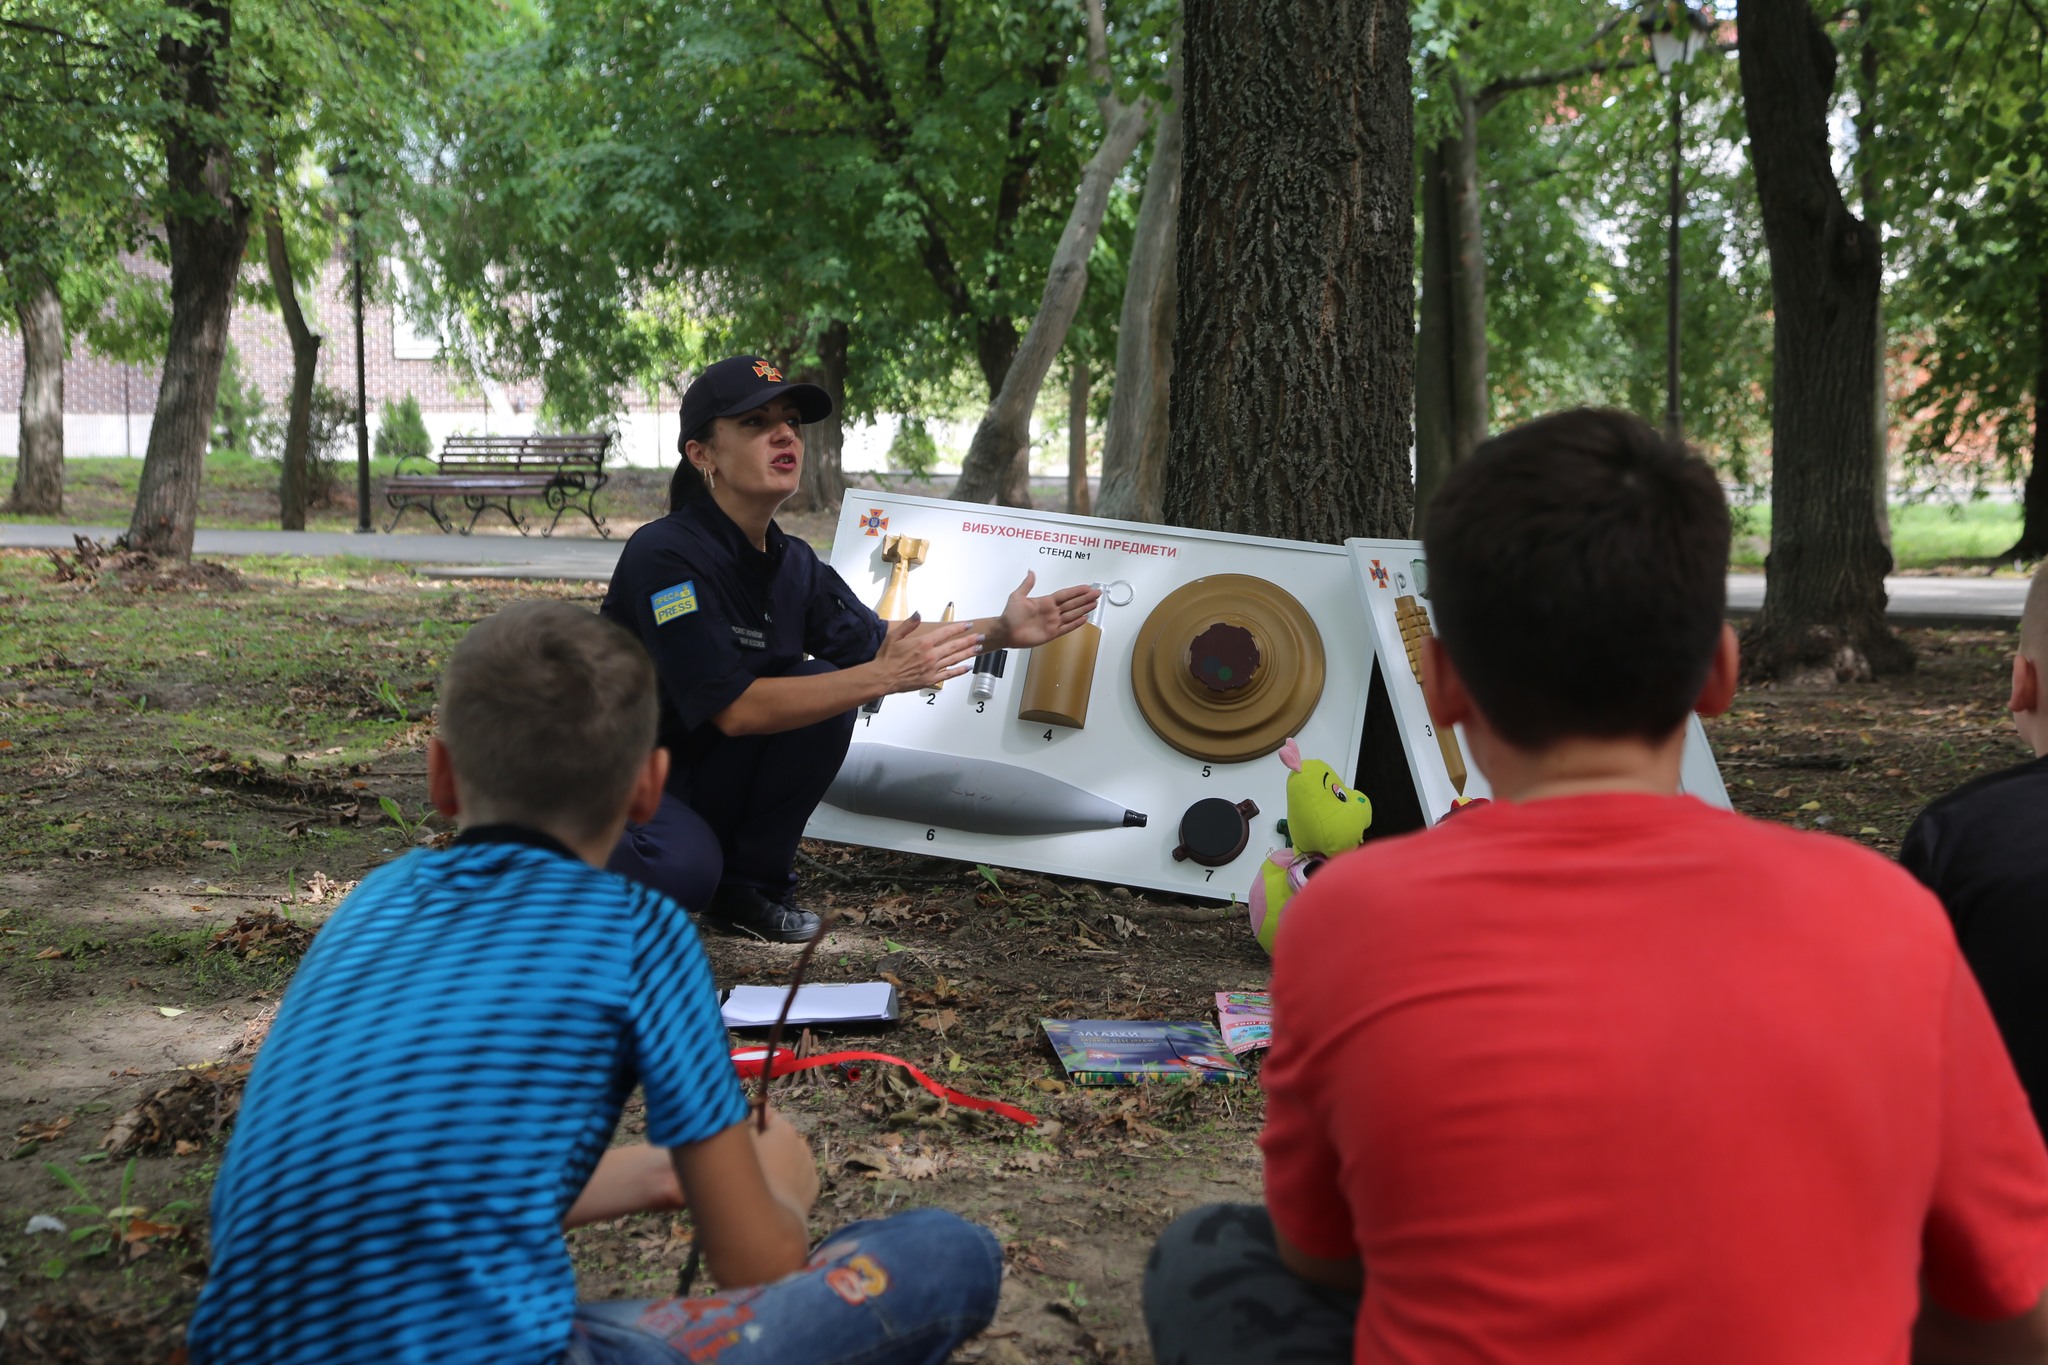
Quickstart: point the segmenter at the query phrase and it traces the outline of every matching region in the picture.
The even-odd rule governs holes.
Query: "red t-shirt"
[[[1845,841],[1762,824],[1680,797],[1596,795],[1483,807],[1422,834],[1373,844],[1326,865],[1290,906],[1275,948],[1273,1046],[1267,1064],[1266,1201],[1282,1233],[1313,1257],[1362,1257],[1367,1273],[1354,1353],[1357,1362],[1528,1362],[1789,1365],[1906,1362],[1921,1273],[1942,1305],[1984,1319],[2027,1310],[2048,1282],[2048,1157],[1988,1013],[1937,902],[1894,865]]]

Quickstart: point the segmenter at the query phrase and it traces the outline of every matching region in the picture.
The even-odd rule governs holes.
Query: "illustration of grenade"
[[[901,535],[892,535],[885,538],[882,559],[892,566],[889,580],[875,610],[878,617],[889,622],[905,619],[910,613],[909,607],[908,580],[911,569],[925,562],[929,548],[929,541]]]

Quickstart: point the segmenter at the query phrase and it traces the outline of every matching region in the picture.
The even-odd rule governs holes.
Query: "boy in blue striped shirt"
[[[568,604],[531,601],[478,624],[455,651],[442,682],[438,734],[428,752],[430,796],[463,830],[447,850],[414,852],[372,873],[326,925],[292,983],[253,1072],[214,1194],[211,1274],[189,1332],[194,1364],[319,1362],[640,1365],[941,1361],[992,1317],[1001,1275],[1001,1251],[986,1230],[935,1209],[847,1227],[809,1253],[807,1221],[819,1180],[805,1140],[777,1114],[758,1132],[728,1055],[708,965],[686,914],[668,898],[601,870],[627,819],[646,819],[661,795],[668,756],[655,746],[657,682],[641,646],[617,627]],[[635,1212],[688,1207],[717,1296],[644,1302],[579,1303],[562,1229]],[[637,1085],[644,1093],[649,1144],[609,1147],[624,1102]]]

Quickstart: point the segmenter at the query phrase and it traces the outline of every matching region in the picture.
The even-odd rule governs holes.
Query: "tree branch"
[[[24,20],[0,18],[0,28],[29,32],[102,51],[112,51],[111,47],[106,44],[74,35],[55,28]]]
[[[1629,70],[1651,64],[1653,58],[1645,53],[1623,57],[1591,61],[1571,67],[1501,78],[1482,88],[1475,101],[1482,116],[1493,108],[1508,94],[1527,89],[1561,85],[1586,76]],[[1737,51],[1738,43],[1714,44],[1705,50],[1725,54]]]

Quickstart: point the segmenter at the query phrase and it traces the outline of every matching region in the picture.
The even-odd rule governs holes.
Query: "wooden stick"
[[[766,1057],[761,1075],[759,1093],[756,1100],[757,1131],[765,1131],[769,1090],[773,1079],[777,1053],[794,1000],[803,982],[815,951],[836,920],[836,914],[829,911],[821,915],[818,927],[805,945],[794,967],[789,986],[777,1018],[769,1033]]]

